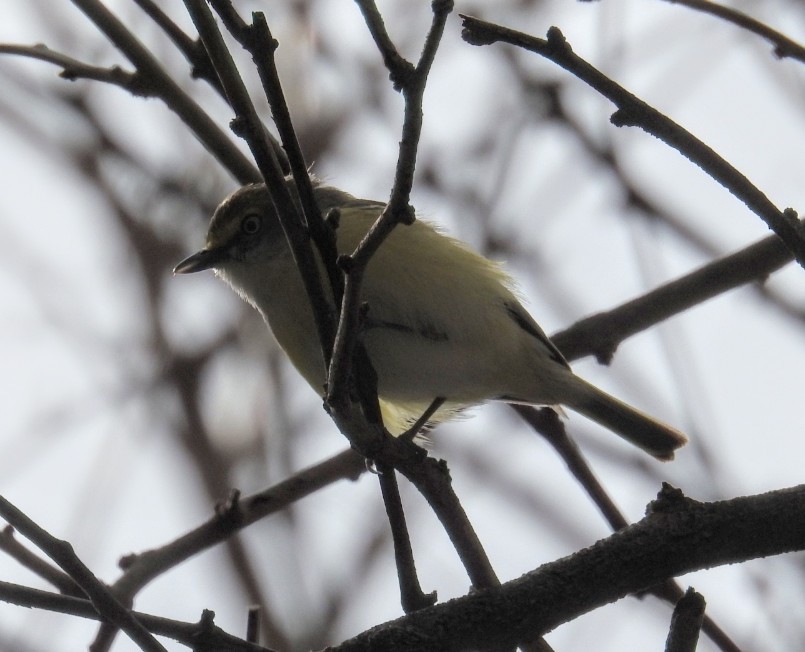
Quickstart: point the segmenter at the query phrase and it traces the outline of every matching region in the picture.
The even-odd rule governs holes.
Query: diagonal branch
[[[209,83],[221,96],[225,98],[225,93],[208,56],[201,43],[187,35],[162,9],[154,0],[133,0],[153,21],[157,26],[161,28],[182,54],[191,66],[191,73],[194,78],[203,79]]]
[[[135,67],[138,73],[146,79],[149,88],[189,127],[192,132],[207,149],[242,185],[259,180],[259,175],[252,164],[208,115],[168,74],[154,56],[117,17],[112,14],[99,0],[71,0],[126,57]]]
[[[77,556],[72,547],[67,541],[57,539],[29,518],[25,514],[0,495],[0,514],[6,521],[43,551],[64,571],[71,577],[86,595],[99,615],[106,621],[113,623],[121,629],[146,652],[167,652],[164,648],[124,605],[120,603],[117,599]]]
[[[600,362],[608,364],[619,344],[625,339],[666,319],[725,292],[750,282],[762,280],[792,260],[791,251],[775,236],[770,236],[735,253],[714,261],[611,310],[595,314],[578,321],[567,329],[552,336],[552,340],[569,361],[588,355],[595,355]]]
[[[15,536],[13,527],[8,525],[0,533],[0,551],[4,552],[20,564],[55,587],[63,594],[82,598],[86,596],[71,577],[41,557],[37,555],[19,542]]]
[[[307,228],[320,254],[336,304],[340,303],[343,292],[343,278],[336,265],[337,255],[335,234],[323,219],[315,199],[307,165],[299,144],[276,67],[275,54],[279,44],[273,37],[263,12],[254,12],[251,26],[242,20],[229,0],[212,0],[211,4],[229,31],[252,57],[270,107],[274,123],[282,141],[282,147],[275,147],[275,152],[280,155],[284,174],[292,173]],[[322,343],[325,365],[329,368],[332,352],[332,337]]]
[[[421,652],[446,652],[464,650],[499,650],[530,636],[544,635],[560,625],[596,608],[649,588],[669,578],[696,570],[805,549],[805,486],[712,503],[702,503],[686,498],[667,484],[642,520],[570,556],[547,564],[499,587],[478,591],[375,627],[337,646],[330,647],[331,652],[361,652],[380,649],[391,652],[415,649]]]
[[[125,558],[121,563],[125,573],[113,584],[116,594],[131,597],[156,577],[201,552],[227,540],[237,532],[261,519],[285,509],[295,502],[339,480],[348,479],[354,480],[365,471],[365,463],[362,457],[352,450],[348,449],[252,496],[231,500],[209,520],[172,542],[158,548]]]
[[[781,33],[771,28],[765,24],[732,7],[717,4],[708,0],[663,0],[672,4],[679,4],[700,12],[715,16],[755,34],[770,42],[774,47],[773,53],[779,58],[792,58],[805,64],[805,47]]]
[[[593,472],[577,445],[567,434],[564,424],[553,409],[547,408],[537,409],[527,406],[510,406],[536,431],[551,445],[567,466],[570,472],[594,503],[614,532],[628,527],[629,523],[615,504]],[[704,629],[712,641],[724,652],[739,652],[739,649],[719,625],[708,616],[704,616]],[[684,594],[679,584],[674,579],[670,579],[646,590],[662,599],[674,604],[681,600]]]
[[[313,312],[321,350],[326,352],[332,344],[334,328],[332,317],[306,230],[291,195],[274,148],[264,129],[244,83],[205,0],[185,0],[185,4],[199,33],[226,92],[227,97],[236,115],[233,126],[249,145],[263,180],[268,189],[284,233],[292,252],[295,263],[300,272]]]
[[[802,223],[792,209],[779,210],[768,198],[741,173],[711,148],[666,116],[632,94],[575,54],[559,29],[551,27],[545,40],[468,16],[462,16],[464,21],[463,38],[472,45],[486,45],[497,42],[509,43],[545,57],[572,73],[615,104],[617,109],[610,119],[615,126],[637,126],[676,149],[722,185],[764,221],[785,243],[801,266],[805,267],[805,241]]]

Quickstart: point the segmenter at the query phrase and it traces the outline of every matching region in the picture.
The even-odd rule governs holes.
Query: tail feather
[[[607,428],[648,453],[661,460],[673,460],[675,450],[687,443],[687,438],[679,431],[630,406],[581,379],[578,379],[582,390],[572,402],[568,402],[567,406]]]

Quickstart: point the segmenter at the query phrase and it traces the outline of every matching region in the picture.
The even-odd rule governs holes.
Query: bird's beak
[[[176,265],[172,272],[175,274],[185,274],[198,272],[213,268],[225,257],[225,249],[221,248],[215,249],[203,249],[188,257]]]

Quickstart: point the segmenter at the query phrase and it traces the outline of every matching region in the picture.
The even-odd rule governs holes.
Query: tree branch
[[[0,533],[0,549],[20,564],[58,589],[62,594],[83,598],[85,594],[71,577],[36,554],[20,543],[14,535],[14,528],[8,524]]]
[[[0,495],[0,515],[13,527],[37,546],[64,571],[71,577],[91,601],[92,605],[102,619],[116,625],[146,652],[167,652],[164,648],[124,605],[120,603],[110,590],[106,588],[81,560],[76,555],[71,545],[66,541],[55,538]]]
[[[348,449],[285,480],[259,493],[230,501],[206,522],[167,545],[125,558],[120,562],[125,572],[113,585],[116,594],[131,597],[153,579],[202,551],[226,540],[240,530],[269,515],[279,512],[295,502],[339,480],[346,479],[357,479],[365,470],[365,460],[356,452]]]
[[[596,477],[577,445],[567,434],[564,424],[558,417],[555,411],[549,408],[536,409],[530,406],[512,405],[511,407],[536,431],[551,445],[566,465],[571,473],[599,510],[613,531],[618,531],[628,527],[629,523]],[[714,620],[703,615],[704,629],[713,642],[724,652],[739,652],[738,647]],[[648,589],[648,592],[672,604],[679,602],[684,595],[680,585],[672,578]],[[702,627],[701,620],[698,627]]]
[[[360,313],[360,290],[365,269],[373,255],[398,224],[410,224],[415,218],[413,209],[409,203],[422,125],[422,101],[431,65],[443,33],[446,20],[453,7],[450,1],[437,0],[432,3],[433,19],[419,62],[415,67],[400,57],[389,38],[373,0],[357,0],[358,5],[387,65],[396,89],[401,89],[404,97],[404,119],[394,182],[389,201],[382,214],[368,232],[351,256],[341,258],[346,276],[344,295],[329,377],[328,401],[344,404],[348,396],[348,379],[359,329]]]
[[[53,64],[63,69],[59,76],[70,81],[81,79],[95,80],[117,86],[129,92],[134,96],[147,97],[156,96],[156,90],[149,87],[148,83],[141,75],[123,70],[118,65],[107,68],[87,64],[65,54],[56,51],[43,44],[30,45],[0,44],[0,54],[10,54],[39,60]]]
[[[509,43],[540,55],[554,62],[589,85],[618,106],[610,121],[616,126],[637,126],[676,149],[722,185],[764,221],[771,230],[775,232],[791,251],[801,266],[805,267],[805,241],[802,222],[791,208],[781,211],[756,187],[742,174],[712,149],[672,120],[629,92],[574,53],[559,28],[551,27],[545,40],[467,16],[462,16],[464,23],[462,37],[472,45],[486,45],[497,42]]]
[[[185,0],[185,4],[198,31],[226,92],[227,98],[235,113],[233,128],[247,142],[254,157],[263,180],[268,189],[284,233],[288,242],[311,304],[320,345],[322,351],[328,351],[332,345],[334,329],[333,320],[310,244],[308,234],[287,186],[275,148],[265,131],[238,70],[226,46],[213,16],[205,0]]]
[[[133,0],[164,32],[191,65],[191,73],[194,78],[206,80],[225,100],[225,93],[209,58],[201,43],[188,35],[174,22],[168,16],[153,0]]]
[[[777,236],[769,236],[746,248],[705,265],[700,268],[613,309],[595,314],[576,322],[565,330],[554,334],[551,338],[567,359],[572,360],[593,354],[602,363],[609,364],[618,346],[623,340],[689,308],[749,282],[761,280],[793,260],[791,252]]]
[[[258,181],[260,176],[254,166],[198,104],[177,85],[149,50],[98,0],[71,0],[129,60],[146,80],[148,85],[185,124],[214,157],[242,184]]]
[[[337,646],[330,648],[330,652],[355,652],[382,649],[388,652],[416,649],[422,651],[492,650],[516,644],[518,640],[546,634],[560,625],[596,608],[651,587],[671,577],[705,568],[805,549],[805,485],[758,495],[711,503],[701,503],[687,498],[666,485],[641,521],[568,557],[547,564],[499,587],[479,591],[375,627]]]
[[[690,588],[678,602],[674,610],[665,649],[665,652],[696,652],[698,640],[704,617],[706,604],[702,595]]]
[[[805,47],[763,23],[734,8],[717,4],[708,0],[663,0],[672,4],[679,4],[694,10],[716,16],[728,22],[738,26],[763,38],[771,43],[774,47],[773,52],[779,58],[792,58],[805,64]]]
[[[198,623],[189,623],[133,611],[132,615],[152,634],[170,638],[194,650],[214,650],[218,652],[275,652],[270,649],[247,641],[227,633],[215,625],[213,621],[214,614],[206,610]],[[41,609],[93,620],[100,620],[101,618],[89,600],[67,596],[0,581],[0,601],[24,607]]]

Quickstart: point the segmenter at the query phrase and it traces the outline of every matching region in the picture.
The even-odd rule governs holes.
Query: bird
[[[401,435],[426,414],[429,427],[462,413],[467,408],[491,401],[538,406],[563,406],[593,420],[659,460],[670,460],[687,439],[681,432],[614,397],[574,374],[564,357],[518,299],[515,282],[500,263],[490,260],[421,218],[396,227],[370,259],[364,274],[360,300],[368,307],[359,334],[377,378],[377,390],[384,426],[393,435]],[[204,247],[175,266],[175,275],[211,270],[261,314],[275,338],[299,373],[320,396],[324,397],[327,373],[310,303],[266,185],[259,183],[242,186],[225,198],[212,215]],[[385,203],[359,198],[314,179],[313,194],[323,216],[337,208],[336,246],[339,254],[351,254],[385,208]],[[298,207],[300,197],[290,176],[285,182]],[[329,287],[330,308],[335,312]]]

